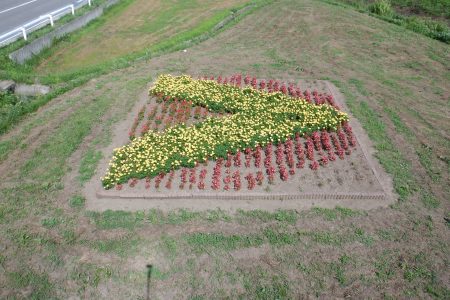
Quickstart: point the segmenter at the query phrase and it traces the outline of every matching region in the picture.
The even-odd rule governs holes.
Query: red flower
[[[262,185],[264,177],[264,176],[262,171],[258,171],[257,174],[256,178],[258,185]]]
[[[322,150],[321,143],[321,138],[320,134],[316,131],[314,132],[313,132],[312,136],[316,150],[320,152]]]
[[[207,171],[206,169],[202,169],[200,172],[199,176],[199,180],[198,187],[201,191],[202,190],[205,188],[204,178],[205,180]]]
[[[275,170],[271,165],[270,167],[268,167],[266,171],[268,176],[269,183],[273,183],[274,182],[274,178]]]
[[[191,184],[195,184],[196,182],[196,169],[194,168],[193,167],[190,171],[189,181]]]
[[[202,181],[198,183],[198,189],[203,190],[205,187],[205,183]]]
[[[171,189],[174,171],[171,171],[168,181],[167,181],[165,186],[167,189]]]
[[[325,150],[328,151],[332,150],[331,149],[331,146],[329,136],[327,131],[323,130],[321,134],[321,140]]]
[[[230,168],[232,164],[233,157],[229,152],[227,155],[227,159],[225,163],[225,167]]]
[[[234,157],[234,166],[239,167],[241,166],[241,153],[239,149]]]
[[[248,75],[246,75],[244,79],[244,83],[247,85],[250,83],[251,77]]]
[[[291,169],[293,168],[295,163],[294,160],[293,147],[293,143],[291,139],[289,138],[285,143],[285,151],[287,164]]]
[[[133,187],[137,184],[138,180],[137,178],[132,178],[134,179],[130,179],[129,182],[129,186],[132,187]]]
[[[346,150],[348,149],[348,145],[344,132],[340,129],[338,129],[337,133],[341,144],[343,149]]]
[[[212,188],[215,190],[219,189],[220,187],[221,168],[223,159],[222,158],[218,158],[220,159],[217,159],[216,164],[213,170],[212,184]]]
[[[295,151],[298,159],[297,168],[303,168],[305,162],[304,159],[304,155],[303,146],[299,135],[297,134],[295,139],[296,139],[296,147]]]
[[[257,88],[257,81],[256,77],[253,77],[253,78],[251,82],[252,87],[255,89]]]
[[[352,147],[356,147],[356,140],[353,134],[352,128],[351,127],[348,122],[345,122],[343,125],[344,131],[346,132],[349,142],[349,143]]]
[[[234,189],[236,190],[240,190],[241,186],[241,182],[240,175],[239,171],[235,171],[234,175],[233,173],[233,177]]]
[[[328,159],[331,161],[335,161],[336,159],[336,158],[335,154],[331,151],[329,151],[328,154]]]
[[[283,146],[280,142],[277,146],[276,153],[276,164],[280,166],[281,164],[282,166],[284,159],[284,155]]]
[[[308,136],[306,143],[306,149],[307,151],[306,155],[309,160],[314,160],[314,146],[311,138],[309,137]]]
[[[236,86],[240,87],[242,83],[242,75],[240,74],[236,74],[235,78],[235,82]]]
[[[155,180],[155,188],[159,188],[161,182],[165,175],[166,174],[162,173],[158,175]]]
[[[279,82],[277,81],[275,81],[273,86],[273,90],[276,92],[280,91],[279,90]]]
[[[250,163],[252,156],[252,152],[251,148],[246,148],[245,151],[245,167],[249,168],[250,167]]]
[[[309,90],[305,90],[307,91],[304,91],[304,95],[305,101],[306,99],[308,103],[309,103],[313,102],[311,100],[311,96]]]
[[[255,164],[254,162],[255,167],[260,168],[261,164],[261,147],[258,145],[256,148],[255,153],[254,151]]]
[[[280,177],[283,181],[286,181],[288,178],[288,173],[284,165],[282,165],[279,167]]]
[[[317,170],[319,168],[319,164],[318,162],[314,160],[310,165],[310,168],[313,170]]]
[[[247,179],[248,183],[248,189],[251,190],[255,187],[256,183],[256,182],[255,178],[254,178],[252,173],[249,173],[246,177],[245,175],[245,179]]]
[[[264,90],[266,86],[266,82],[263,80],[261,80],[259,84],[260,88],[260,90]]]

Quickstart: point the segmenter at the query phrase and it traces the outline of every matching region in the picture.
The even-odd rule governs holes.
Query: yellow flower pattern
[[[254,148],[258,145],[263,147],[269,143],[283,142],[297,133],[303,135],[319,130],[336,130],[344,122],[348,120],[348,115],[326,104],[320,105],[310,104],[306,100],[289,97],[280,92],[270,93],[254,89],[250,87],[241,88],[229,85],[223,85],[211,80],[196,80],[186,75],[181,76],[161,75],[150,90],[150,94],[156,95],[167,101],[175,99],[184,99],[196,105],[204,106],[211,111],[230,113],[231,115],[223,117],[209,118],[202,122],[191,126],[180,125],[172,127],[162,133],[150,132],[141,137],[134,140],[129,144],[115,150],[107,173],[102,179],[103,186],[108,189],[131,178],[153,177],[160,173],[183,167],[193,167],[195,163],[226,156],[228,152],[234,153],[239,149]]]

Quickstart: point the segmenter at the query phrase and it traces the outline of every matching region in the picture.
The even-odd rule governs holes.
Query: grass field
[[[0,78],[28,83],[39,83],[53,86],[51,91],[48,95],[38,97],[32,101],[22,101],[2,114],[0,118],[0,133],[4,133],[23,116],[34,111],[55,97],[85,83],[89,80],[112,71],[129,67],[134,61],[145,60],[173,51],[181,50],[198,43],[223,30],[254,10],[271,2],[271,0],[253,0],[251,1],[229,1],[218,3],[214,1],[192,2],[191,8],[179,1],[170,2],[171,6],[172,19],[183,20],[184,14],[189,16],[185,23],[179,22],[174,26],[175,22],[167,23],[167,6],[157,1],[122,1],[106,10],[105,14],[92,22],[84,28],[55,42],[52,47],[45,50],[22,65],[17,64],[9,59],[9,53],[18,49],[27,43],[21,40],[0,49]],[[82,37],[89,37],[91,42],[89,46],[78,47]],[[129,47],[130,41],[121,41],[119,37],[123,37],[129,34],[135,37],[133,44]],[[30,35],[30,40],[47,32],[47,27]],[[98,44],[99,39],[104,40],[101,46],[97,48],[92,47]],[[59,62],[49,63],[50,58],[55,58]],[[76,64],[77,68],[72,68],[65,64]],[[117,38],[108,39],[112,32]],[[45,64],[46,68],[39,68],[40,64]],[[89,60],[84,64],[80,62],[85,59]],[[167,35],[177,30],[177,34]],[[134,29],[139,27],[140,33]],[[92,43],[93,38],[98,42]],[[91,48],[95,53],[90,53]],[[219,24],[223,25],[217,28]]]
[[[151,299],[181,298],[186,299],[240,298],[261,299],[294,299],[303,297],[402,298],[429,298],[446,299],[450,298],[449,271],[450,190],[449,186],[450,128],[450,53],[447,45],[348,8],[310,0],[280,0],[257,10],[218,35],[188,49],[187,53],[176,52],[148,60],[135,62],[126,68],[109,72],[57,97],[29,116],[0,138],[0,297],[45,299],[70,297],[93,298],[147,299],[147,288]],[[365,212],[342,208],[269,212],[255,211],[230,213],[218,210],[200,213],[182,210],[165,213],[155,210],[135,213],[115,212],[94,213],[84,210],[85,199],[79,195],[83,184],[91,177],[100,158],[99,149],[110,143],[113,125],[123,119],[150,82],[160,73],[231,74],[236,72],[249,73],[261,78],[311,78],[331,80],[345,95],[353,115],[363,124],[377,151],[377,158],[392,177],[400,200],[391,208]]]
[[[71,72],[98,64],[104,63],[123,56],[142,51],[153,51],[154,46],[168,39],[176,39],[176,35],[181,36],[192,28],[209,26],[216,23],[229,14],[230,9],[241,6],[248,1],[242,0],[216,1],[205,0],[191,1],[174,0],[170,1],[152,1],[139,0],[135,1],[124,1],[109,11],[107,17],[104,22],[100,22],[60,43],[47,54],[48,58],[41,61],[36,68],[39,73],[66,72]]]

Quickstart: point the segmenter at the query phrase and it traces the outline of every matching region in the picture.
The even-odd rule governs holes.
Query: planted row
[[[327,104],[317,105],[312,104],[305,100],[293,98],[281,92],[271,92],[261,91],[251,87],[240,88],[233,85],[224,85],[212,80],[195,80],[188,76],[181,76],[161,75],[150,92],[163,101],[169,102],[182,99],[197,105],[205,107],[211,111],[221,113],[231,113],[230,117],[208,118],[202,122],[188,127],[184,125],[175,126],[168,129],[163,133],[149,132],[142,137],[134,139],[130,144],[116,150],[107,173],[102,181],[105,188],[110,188],[116,184],[125,182],[131,178],[139,178],[152,177],[183,167],[193,167],[197,163],[210,159],[227,158],[228,153],[235,154],[241,149],[263,147],[269,144],[283,142],[297,135],[311,134],[315,131],[331,130],[336,131],[348,121],[348,115]]]

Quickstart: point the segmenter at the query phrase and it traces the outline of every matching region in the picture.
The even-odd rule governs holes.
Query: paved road
[[[0,35],[18,27],[40,16],[70,4],[76,3],[76,0],[0,0]]]

